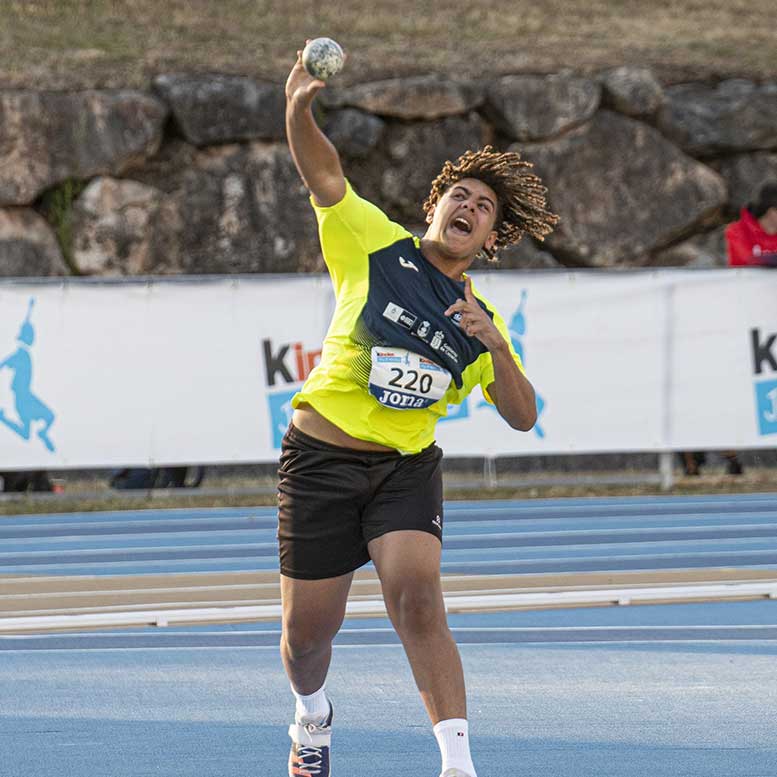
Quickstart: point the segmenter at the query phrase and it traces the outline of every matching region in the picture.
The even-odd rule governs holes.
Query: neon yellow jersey
[[[347,182],[344,198],[332,207],[320,207],[310,198],[318,219],[320,242],[336,295],[336,309],[324,342],[320,361],[291,402],[294,408],[305,402],[352,437],[392,447],[404,453],[417,453],[433,443],[436,422],[447,414],[448,404],[460,404],[478,383],[489,401],[487,387],[495,380],[491,355],[479,340],[466,336],[459,328],[456,315],[446,319],[443,311],[464,295],[463,284],[443,274],[422,256],[419,239],[391,220],[377,207],[358,196]],[[523,372],[521,361],[513,349],[505,322],[473,287],[473,292],[509,345],[515,361]]]

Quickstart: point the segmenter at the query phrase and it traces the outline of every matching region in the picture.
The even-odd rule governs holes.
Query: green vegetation
[[[708,0],[657,0],[647,3],[634,0],[550,0],[540,3],[523,0],[496,0],[475,4],[454,0],[442,5],[421,0],[402,0],[376,5],[365,0],[322,3],[317,0],[167,0],[8,0],[0,5],[0,76],[5,86],[66,89],[90,87],[146,87],[154,73],[175,71],[225,71],[282,82],[305,38],[324,34],[339,39],[351,56],[342,80],[346,82],[432,71],[477,78],[507,72],[545,72],[567,67],[588,72],[620,64],[650,65],[668,82],[708,76],[743,75],[770,79],[777,76],[777,48],[774,44],[773,0]]]
[[[73,204],[86,186],[85,182],[68,179],[45,193],[41,199],[41,209],[44,216],[51,225],[55,233],[64,259],[73,274],[80,274],[73,260]]]

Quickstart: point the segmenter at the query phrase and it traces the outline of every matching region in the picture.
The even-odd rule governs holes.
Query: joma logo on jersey
[[[284,383],[294,383],[303,382],[320,360],[321,349],[306,351],[301,342],[281,345],[274,351],[271,339],[264,339],[262,343],[266,375],[266,385],[270,387],[275,386],[279,380]]]
[[[422,408],[430,404],[428,399],[417,397],[399,392],[382,389],[382,393],[377,397],[382,404],[400,408]]]

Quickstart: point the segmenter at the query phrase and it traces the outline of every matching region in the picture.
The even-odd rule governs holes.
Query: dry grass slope
[[[284,80],[295,51],[307,38],[325,34],[340,40],[351,57],[342,81],[353,82],[414,73],[437,72],[470,77],[486,77],[505,72],[546,72],[568,67],[587,72],[622,64],[650,65],[666,82],[729,75],[775,78],[777,74],[773,0],[650,0],[544,0],[483,0],[479,3],[450,0],[444,4],[418,0],[395,0],[384,4],[357,0],[326,3],[309,0],[166,0],[7,0],[0,5],[0,78],[4,87],[72,89],[90,87],[145,87],[153,74],[172,71],[218,71],[239,73],[276,81]]]

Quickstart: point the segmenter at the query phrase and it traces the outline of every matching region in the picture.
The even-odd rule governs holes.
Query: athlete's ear
[[[483,247],[489,250],[493,247],[496,241],[497,237],[497,230],[492,230],[488,235],[485,242]]]
[[[434,215],[436,206],[434,204],[427,213],[426,218],[425,220],[427,224],[431,224],[433,220]]]

